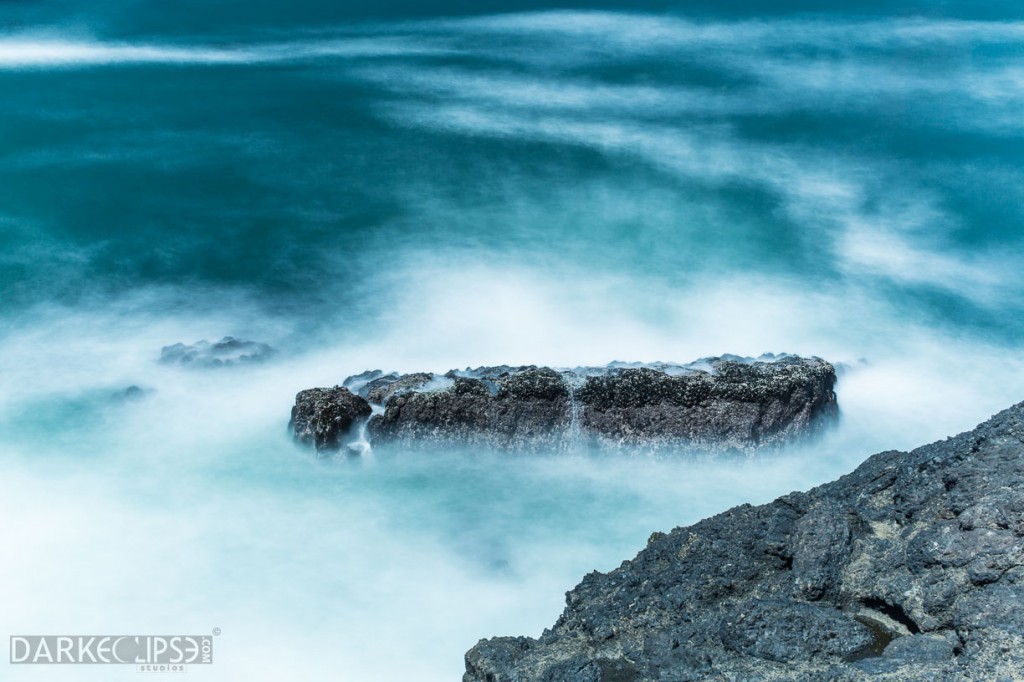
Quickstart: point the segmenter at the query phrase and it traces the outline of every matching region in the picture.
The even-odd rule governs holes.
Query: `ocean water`
[[[325,3],[41,1],[0,2],[0,547],[0,634],[205,634],[218,627],[213,665],[190,667],[189,678],[220,680],[328,679],[370,681],[460,679],[463,653],[483,636],[541,633],[562,611],[564,593],[590,570],[610,570],[643,547],[650,533],[833,479],[878,450],[911,447],[964,430],[1024,397],[1024,18],[1014,2],[540,2]],[[496,364],[600,365],[615,360],[685,362],[709,355],[814,354],[840,364],[841,423],[815,443],[747,459],[645,454],[510,457],[488,452],[379,452],[360,459],[320,460],[292,444],[286,426],[295,392],[368,369],[411,371]],[[269,343],[280,352],[265,364],[197,371],[158,363],[161,347],[229,335]],[[135,675],[131,667],[6,666],[0,677],[12,680],[117,680]],[[132,384],[145,391],[137,400],[117,397]]]

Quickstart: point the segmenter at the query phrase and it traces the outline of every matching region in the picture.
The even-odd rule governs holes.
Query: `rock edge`
[[[835,367],[821,359],[785,356],[765,359],[711,358],[686,365],[631,365],[619,362],[605,368],[491,367],[450,371],[443,375],[424,372],[402,375],[371,371],[346,379],[343,386],[305,390],[297,395],[290,425],[297,440],[325,451],[366,443],[461,445],[513,451],[554,451],[580,447],[683,448],[708,452],[747,452],[780,445],[807,437],[836,418]]]
[[[795,492],[762,506],[743,505],[687,527],[652,535],[645,550],[610,573],[591,573],[567,595],[565,612],[540,638],[504,637],[481,641],[466,654],[465,682],[676,682],[692,680],[1016,680],[1024,677],[1024,406],[1021,402],[970,431],[905,453],[892,451],[875,454],[850,474],[805,493]]]

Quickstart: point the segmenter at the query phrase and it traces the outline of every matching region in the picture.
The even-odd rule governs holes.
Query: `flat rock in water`
[[[443,375],[420,373],[401,375],[374,370],[345,379],[344,386],[369,405],[379,406],[366,428],[370,443],[464,445],[516,451],[557,450],[585,446],[641,448],[645,449],[674,448],[712,452],[747,452],[782,445],[809,436],[836,418],[835,367],[821,359],[786,356],[743,359],[707,358],[688,365],[617,363],[602,368],[586,367],[564,370],[531,366],[502,366],[450,371]]]
[[[652,535],[645,550],[610,573],[592,573],[567,595],[567,606],[558,621],[538,638],[505,637],[483,640],[467,653],[464,682],[637,682],[707,680],[816,680],[851,681],[1016,680],[1024,678],[1024,406],[1022,402],[967,433],[905,453],[892,451],[874,455],[849,475],[805,493],[792,493],[763,506],[743,505],[685,528]]]

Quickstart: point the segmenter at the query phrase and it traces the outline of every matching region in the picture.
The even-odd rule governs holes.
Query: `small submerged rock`
[[[163,347],[161,351],[160,362],[164,364],[175,364],[184,366],[206,368],[263,362],[274,356],[277,351],[267,344],[239,339],[226,335],[221,341],[212,343],[204,340],[188,345],[181,343]]]
[[[113,402],[118,403],[136,402],[145,398],[152,390],[143,388],[137,385],[131,385],[123,389],[114,392],[110,397]]]
[[[310,406],[308,391],[298,394],[295,410],[315,420],[320,409],[352,415],[352,423],[366,415],[366,433],[371,443],[463,445],[518,451],[555,450],[586,446],[644,448],[680,448],[710,452],[749,452],[802,439],[834,420],[838,412],[833,386],[836,380],[834,366],[820,359],[789,356],[764,356],[757,359],[705,358],[689,365],[613,363],[606,367],[579,367],[568,371],[536,366],[502,366],[450,371],[443,375],[428,373],[398,374],[372,370],[346,379],[337,406],[321,400]],[[337,449],[343,444],[337,437],[315,442],[317,449]]]

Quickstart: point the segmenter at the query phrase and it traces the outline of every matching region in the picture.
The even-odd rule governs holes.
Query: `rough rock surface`
[[[591,573],[567,596],[567,607],[555,625],[538,639],[505,637],[483,640],[467,653],[464,682],[610,682],[731,680],[1024,680],[1024,402],[997,415],[973,431],[905,453],[891,451],[874,455],[849,475],[805,493],[792,493],[764,506],[744,505],[669,534],[655,533],[637,557],[607,574]]]
[[[786,356],[761,360],[709,358],[686,365],[630,365],[616,362],[607,367],[557,370],[551,368],[498,366],[448,372],[444,375],[421,373],[401,375],[374,370],[345,379],[344,386],[379,409],[366,426],[370,443],[456,444],[511,450],[554,450],[591,445],[654,448],[683,448],[707,451],[748,451],[789,442],[808,435],[837,416],[834,367],[823,360]]]
[[[193,367],[210,368],[266,361],[276,354],[275,350],[267,344],[251,341],[237,339],[229,335],[214,343],[202,340],[190,345],[179,343],[162,348],[160,362],[164,364],[176,364]]]
[[[367,400],[372,403],[380,405],[387,403],[393,396],[401,392],[407,392],[414,391],[423,387],[436,377],[431,373],[416,373],[399,376],[395,375],[380,378],[368,383],[364,389]]]
[[[328,422],[342,413],[356,419],[368,417],[373,405],[378,413],[368,420],[366,433],[370,443],[453,444],[512,450],[555,450],[594,445],[607,447],[682,448],[710,451],[750,451],[794,441],[810,434],[836,417],[835,368],[824,360],[787,356],[763,361],[711,358],[687,365],[626,365],[618,362],[606,367],[563,370],[532,366],[516,367],[504,366],[450,371],[443,376],[430,373],[398,374],[372,370],[345,379],[341,405],[333,405],[325,393],[308,406],[310,394],[300,393],[295,407],[305,420],[293,421],[306,430],[296,433],[299,441],[315,443],[319,449],[337,449],[343,432],[333,432],[327,440],[308,439],[306,423],[317,419],[317,410],[329,410]]]
[[[370,421],[368,429],[372,442],[393,441],[417,442],[450,441],[468,445],[483,445],[508,449],[529,449],[558,447],[566,441],[566,433],[571,424],[570,390],[560,373],[548,368],[527,368],[513,372],[507,372],[491,379],[463,377],[449,373],[450,386],[442,390],[391,392],[383,414],[376,416]],[[434,377],[409,374],[414,380],[420,376],[424,383]],[[404,377],[391,386],[406,381]]]
[[[602,376],[588,377],[575,396],[583,404],[582,425],[584,432],[594,434],[602,441],[628,445],[675,444],[681,442],[707,450],[746,450],[763,446],[778,445],[810,432],[816,419],[835,416],[837,409],[833,388],[836,370],[828,363],[815,359],[788,358],[775,362],[743,362],[719,360],[712,363],[713,373],[696,371],[676,376],[650,368],[626,369]]]
[[[344,438],[349,435],[360,420],[366,420],[372,412],[371,406],[361,397],[352,393],[349,389],[337,386],[333,388],[318,388],[303,390],[297,394],[289,425],[297,441],[314,446],[318,450],[335,450],[342,447]]]

